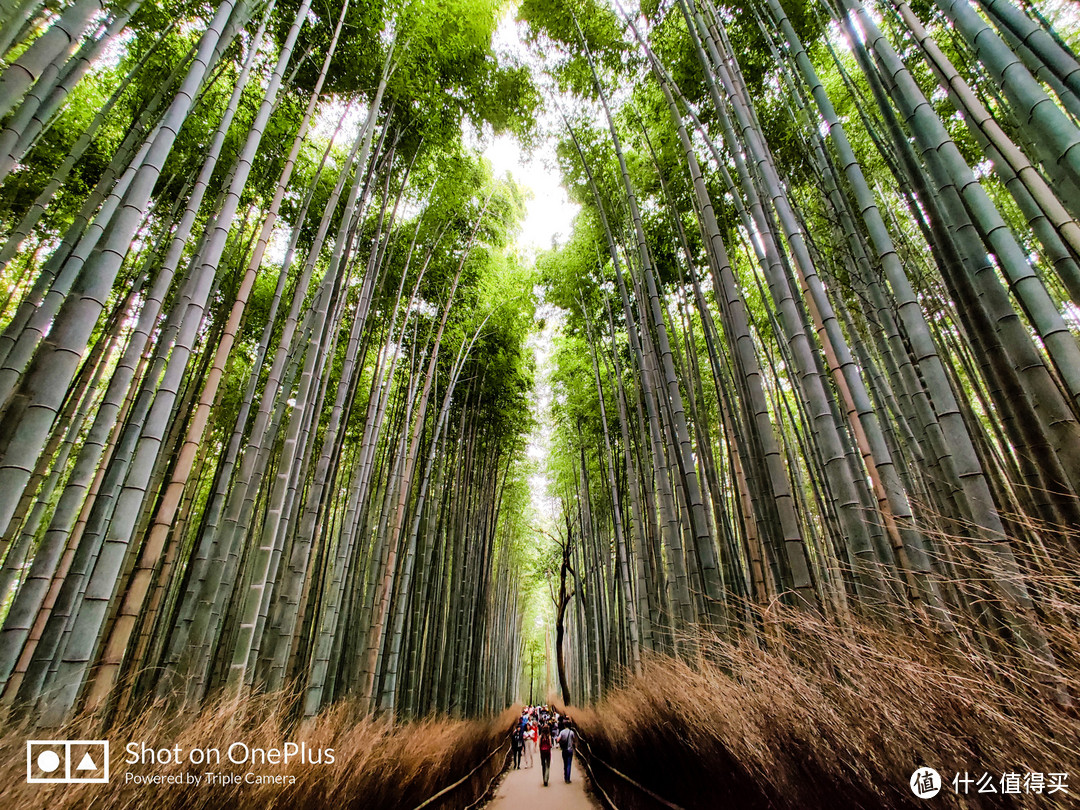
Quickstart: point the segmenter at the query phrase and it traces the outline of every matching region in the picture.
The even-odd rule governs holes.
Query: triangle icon
[[[97,766],[92,759],[89,753],[87,752],[80,761],[76,769],[77,771],[92,770],[97,770]]]

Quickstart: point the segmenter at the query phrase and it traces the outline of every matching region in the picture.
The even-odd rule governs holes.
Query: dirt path
[[[563,766],[561,753],[555,749],[552,753],[551,770],[548,787],[543,786],[539,755],[535,756],[532,768],[523,767],[519,770],[510,769],[497,790],[495,798],[486,806],[486,810],[530,810],[536,808],[566,810],[596,810],[599,806],[585,789],[585,778],[576,755],[572,766],[571,781],[568,785],[563,781]]]

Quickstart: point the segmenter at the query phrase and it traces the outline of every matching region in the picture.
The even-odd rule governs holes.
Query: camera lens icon
[[[27,783],[104,783],[109,781],[109,757],[108,742],[104,740],[29,740],[27,744]]]
[[[56,771],[59,767],[61,763],[61,757],[56,751],[50,750],[43,750],[37,755],[36,762],[39,769],[46,773],[51,773]]]

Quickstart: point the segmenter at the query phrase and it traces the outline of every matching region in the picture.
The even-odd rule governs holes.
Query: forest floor
[[[585,786],[585,776],[579,769],[579,763],[576,756],[572,768],[570,784],[563,781],[563,765],[561,755],[558,751],[553,751],[549,784],[544,788],[538,753],[532,766],[508,770],[492,801],[484,807],[488,810],[529,810],[533,808],[558,808],[562,810],[595,810],[598,806]]]

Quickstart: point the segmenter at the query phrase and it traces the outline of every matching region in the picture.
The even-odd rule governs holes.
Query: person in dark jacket
[[[520,769],[522,753],[524,748],[524,737],[521,725],[516,723],[511,732],[511,750],[515,769]]]

